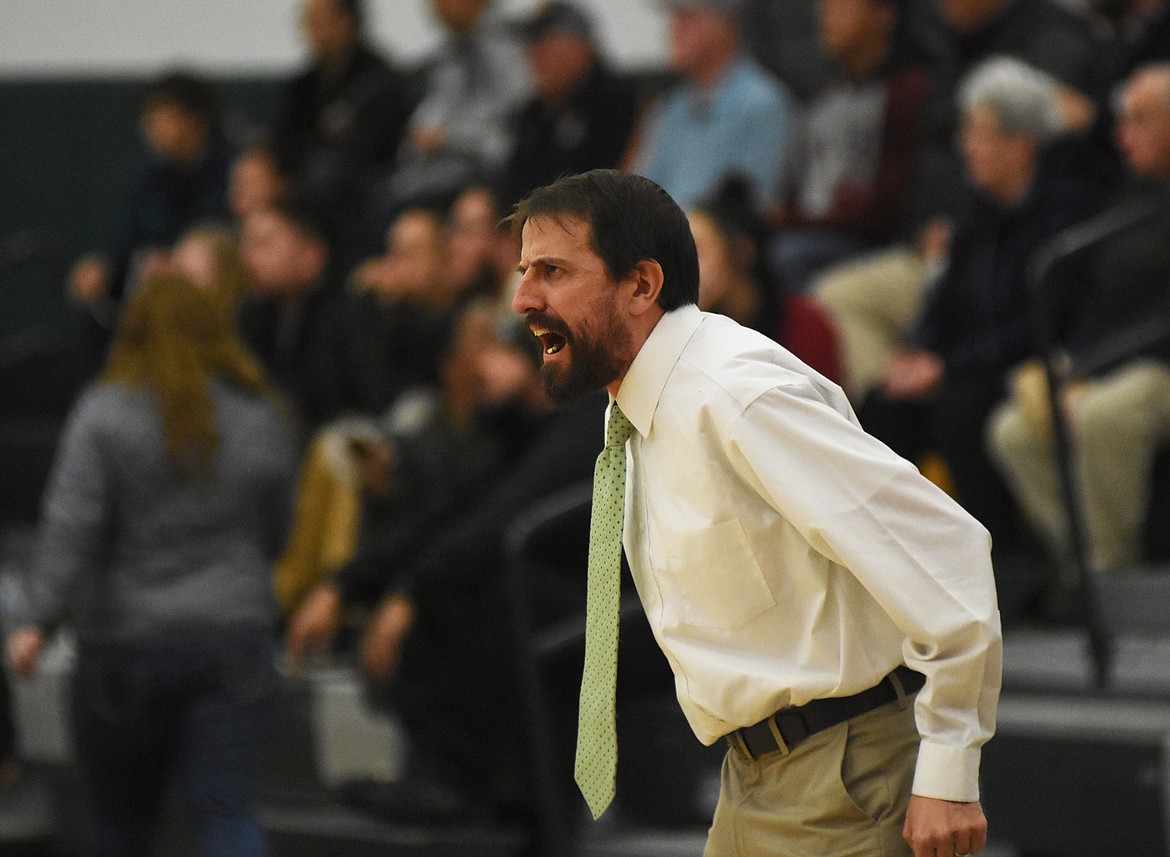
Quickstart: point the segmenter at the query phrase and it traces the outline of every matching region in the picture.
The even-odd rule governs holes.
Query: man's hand
[[[434,154],[442,150],[446,145],[446,132],[442,126],[419,126],[411,129],[408,134],[411,141],[417,148],[428,154]]]
[[[898,400],[918,400],[927,398],[935,392],[942,383],[945,370],[943,362],[930,352],[916,350],[905,349],[894,352],[884,371],[882,381],[885,392],[890,398]]]
[[[8,658],[13,670],[17,675],[27,678],[31,678],[35,675],[37,662],[45,641],[44,635],[38,628],[27,626],[16,630],[9,639],[8,648]]]
[[[950,857],[980,853],[986,842],[987,822],[979,802],[954,802],[912,795],[910,801],[903,833],[904,838],[912,847],[915,857]]]
[[[387,495],[392,487],[396,461],[394,446],[387,441],[375,440],[365,440],[353,444],[358,475],[363,492],[371,496],[382,497]]]
[[[340,591],[332,585],[326,584],[317,587],[308,597],[292,618],[286,636],[286,646],[289,659],[294,668],[300,668],[309,654],[321,654],[327,650],[340,623],[342,614],[342,603]]]
[[[105,296],[109,288],[109,272],[108,267],[104,260],[94,255],[89,255],[79,260],[71,271],[69,277],[69,293],[73,299],[82,303],[91,304]]]
[[[365,670],[371,678],[382,681],[391,677],[397,668],[402,646],[413,625],[414,619],[414,604],[403,595],[392,595],[384,601],[367,627],[362,644],[362,662]]]

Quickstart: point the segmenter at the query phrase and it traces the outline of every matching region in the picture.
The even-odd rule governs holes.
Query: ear
[[[630,297],[629,305],[631,314],[639,316],[650,310],[658,307],[658,299],[664,282],[664,274],[659,263],[654,260],[643,260],[636,263],[629,276],[632,287],[632,291],[628,293]]]

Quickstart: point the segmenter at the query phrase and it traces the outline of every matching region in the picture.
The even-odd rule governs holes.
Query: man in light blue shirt
[[[760,201],[773,202],[780,198],[789,180],[788,160],[796,117],[796,100],[782,84],[741,50],[739,23],[740,0],[671,0],[671,64],[685,79],[661,98],[646,117],[631,170],[657,182],[686,210],[714,193],[724,179],[736,174],[747,180]]]

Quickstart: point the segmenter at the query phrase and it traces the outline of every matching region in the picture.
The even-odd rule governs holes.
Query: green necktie
[[[635,429],[614,401],[607,427],[606,445],[595,465],[588,565],[586,639],[580,703],[575,779],[595,819],[599,818],[612,801],[616,792],[617,739],[615,710],[619,613],[620,609],[620,569],[624,512],[626,463],[625,444]]]

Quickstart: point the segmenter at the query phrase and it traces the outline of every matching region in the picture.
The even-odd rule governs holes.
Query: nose
[[[529,269],[521,278],[513,295],[511,306],[513,311],[521,315],[526,315],[532,312],[539,311],[545,307],[533,270]]]

